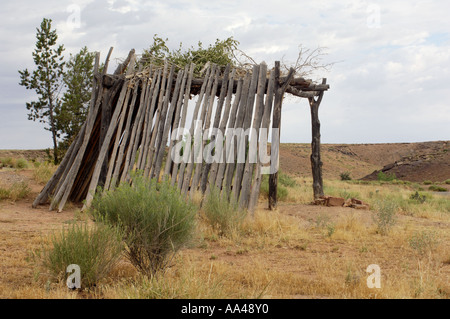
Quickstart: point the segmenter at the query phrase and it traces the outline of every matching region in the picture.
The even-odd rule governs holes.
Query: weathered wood
[[[50,205],[49,210],[53,210],[58,203],[66,201],[69,194],[75,178],[80,166],[86,149],[90,139],[90,135],[94,125],[95,120],[97,116],[102,98],[102,94],[99,93],[103,91],[103,87],[101,82],[97,81],[96,75],[98,74],[99,60],[99,53],[96,53],[95,68],[96,72],[94,74],[92,95],[87,117],[87,123],[82,145],[81,145],[76,157],[69,171],[64,180],[55,192],[56,192]]]
[[[239,202],[240,208],[248,208],[252,177],[255,164],[259,161],[258,157],[257,146],[259,138],[259,128],[260,130],[264,109],[264,97],[267,69],[267,65],[261,62],[260,67],[258,83],[255,106],[255,113],[252,125],[253,130],[252,135],[249,139],[249,154],[247,157],[244,169],[241,192]],[[250,158],[252,154],[255,158]]]
[[[323,93],[322,91],[317,100],[313,98],[309,98],[310,109],[311,113],[312,135],[312,144],[311,142],[312,152],[310,158],[313,177],[313,189],[314,199],[318,199],[319,197],[324,196],[323,186],[322,171],[322,165],[320,149],[320,140],[321,136],[320,131],[319,111],[319,107],[323,97]],[[326,84],[326,79],[323,79],[322,84]]]
[[[57,169],[33,202],[32,207],[35,208],[39,205],[42,204],[48,200],[50,195],[60,180],[66,168],[71,166],[76,155],[82,142],[86,126],[86,121],[82,126],[74,141],[70,146]]]
[[[145,134],[144,147],[142,154],[142,158],[141,163],[139,169],[144,171],[144,177],[148,175],[145,171],[148,171],[150,166],[147,164],[148,162],[150,147],[151,143],[153,122],[155,113],[156,104],[159,98],[159,94],[160,84],[162,80],[162,73],[163,71],[160,67],[156,76],[156,80],[153,80],[154,84],[151,95],[150,109],[147,114],[147,126],[144,133]]]
[[[279,79],[280,75],[280,62],[276,60],[275,69],[275,97],[273,113],[272,128],[271,157],[271,171],[275,170],[275,172],[269,175],[269,209],[274,210],[277,205],[277,185],[278,179],[279,157],[279,150],[281,127],[281,116],[282,104],[283,96],[288,85],[295,72],[293,68],[291,68],[289,74],[284,83],[280,83]],[[278,130],[278,134],[273,133],[276,130]]]
[[[260,66],[258,65],[254,65],[252,73],[252,77],[245,110],[245,115],[242,127],[243,131],[242,134],[245,134],[251,125],[253,113],[255,99],[255,95],[257,88],[259,76]],[[236,166],[235,178],[233,185],[233,193],[234,197],[238,202],[240,194],[242,185],[243,173],[245,166],[247,156],[245,151],[248,144],[249,137],[244,137],[244,135],[238,139],[238,157],[240,152],[244,152],[243,156],[240,162],[238,159]]]
[[[236,154],[236,160],[238,155],[239,149],[239,137],[237,135],[236,152],[234,146],[234,135],[229,136],[227,133],[226,138],[226,148],[229,153],[227,155],[227,166],[225,172],[225,185],[222,191],[222,196],[226,196],[229,201],[232,189],[231,188],[235,169],[236,165],[235,156]],[[242,129],[245,115],[249,92],[250,86],[251,76],[248,72],[244,78],[243,86],[241,96],[239,102],[239,106],[237,116],[234,125],[235,132],[238,128]],[[233,198],[236,200],[238,198]]]
[[[125,61],[120,64],[119,64],[114,73],[114,75],[118,75],[123,74],[123,73],[130,63],[132,57],[135,56],[135,51],[133,48],[129,53]]]
[[[219,131],[224,139],[226,126],[230,116],[230,112],[233,93],[232,90],[233,90],[232,86],[236,73],[236,69],[233,68],[229,76],[227,88],[225,107],[223,113],[220,123],[214,123],[214,127],[217,127]],[[211,166],[209,180],[207,185],[206,192],[208,193],[211,186],[216,187],[216,181],[219,169],[219,167],[225,167],[226,163],[225,162],[225,149],[223,141],[216,147],[215,152],[221,152],[220,162],[214,161]],[[220,178],[222,178],[222,174]],[[223,169],[222,172],[223,175]]]
[[[130,96],[132,89],[128,89],[121,92],[126,92],[125,97],[121,95],[116,105],[118,107],[124,108],[123,112],[120,116],[120,121],[119,119],[116,135],[115,142],[113,148],[111,158],[108,167],[108,171],[106,177],[104,188],[105,191],[110,189],[114,170],[116,166],[116,160],[118,153],[120,143],[123,136],[122,128],[126,117],[127,108]],[[124,87],[128,87],[129,81],[124,82]],[[117,181],[113,181],[114,183]]]
[[[133,166],[134,162],[135,156],[139,142],[138,142],[144,119],[145,105],[144,103],[148,89],[148,82],[149,82],[148,78],[142,79],[142,86],[140,100],[138,107],[138,111],[132,129],[130,139],[130,149],[126,156],[125,165],[122,173],[120,178],[120,182],[127,180],[129,175],[129,168]]]
[[[177,93],[177,89],[175,89],[174,94],[174,98],[178,95],[176,101],[171,101],[174,105],[175,109],[175,113],[172,120],[170,122],[173,124],[169,130],[170,134],[169,145],[164,172],[164,176],[169,179],[173,162],[172,157],[172,150],[175,142],[172,135],[178,128],[181,115],[181,109],[183,101],[183,97],[185,93],[185,89],[186,83],[188,76],[189,67],[190,66],[186,65],[184,71],[180,71],[177,76],[177,78],[181,78],[183,76],[180,87],[178,90],[178,94]]]
[[[241,97],[242,90],[243,84],[242,78],[238,83],[237,89],[233,103],[230,111],[229,120],[228,118],[223,121],[226,122],[221,125],[227,125],[228,130],[233,129],[235,124],[239,104]],[[216,188],[220,190],[222,189],[222,184],[224,179],[224,175],[228,164],[228,155],[227,150],[232,141],[230,141],[225,138],[225,144],[223,149],[223,153],[224,163],[218,166],[218,170],[216,178],[214,183]],[[226,136],[226,132],[224,128],[224,137]],[[228,124],[227,122],[228,119]]]
[[[270,121],[270,117],[272,110],[273,100],[274,94],[275,76],[275,72],[273,69],[270,73],[269,82],[264,106],[264,110],[262,119],[261,128],[266,130],[266,136],[261,137],[258,150],[259,150],[259,156],[257,165],[256,172],[253,178],[250,199],[248,207],[248,210],[253,214],[258,201],[262,179],[262,173],[263,175],[261,159],[262,153],[261,149],[263,149],[266,153],[268,148],[267,144],[268,132]]]
[[[147,135],[149,124],[151,126],[150,119],[152,119],[152,115],[150,115],[151,101],[153,97],[152,96],[156,82],[156,76],[159,74],[153,68],[151,65],[148,77],[150,82],[144,103],[143,107],[145,108],[144,116],[144,120],[142,132],[142,138],[141,147],[136,165],[136,170],[143,170],[143,166],[144,166],[143,162],[145,158],[145,153],[148,140],[148,133]]]
[[[179,180],[178,184],[182,194],[186,194],[190,185],[190,181],[194,163],[194,152],[192,149],[192,138],[194,135],[195,126],[199,111],[206,89],[207,84],[207,80],[212,72],[211,68],[209,66],[206,71],[205,78],[202,85],[198,99],[195,106],[191,123],[190,131],[189,132],[191,139],[190,141],[186,141],[186,145],[184,151],[190,153],[185,155],[189,157],[188,163],[182,161],[180,168]]]
[[[90,206],[94,197],[95,192],[98,184],[98,180],[102,164],[109,147],[113,134],[115,130],[115,125],[110,125],[107,132],[103,145],[101,147],[93,174],[88,191],[85,204],[84,203],[83,210],[84,210]],[[120,108],[116,108],[112,116],[111,122],[116,123],[119,117],[119,115],[124,113],[124,107]],[[126,91],[128,88],[124,86],[122,89],[122,92]],[[62,208],[60,205],[59,209],[61,210]]]
[[[166,91],[166,95],[162,111],[161,112],[161,116],[157,142],[157,151],[155,159],[155,163],[154,168],[151,174],[152,178],[156,178],[156,180],[159,180],[159,177],[166,146],[168,131],[170,127],[171,118],[173,114],[172,112],[172,103],[170,103],[170,99],[172,88],[172,80],[175,75],[175,67],[173,64],[169,75],[168,84]],[[176,84],[176,88],[178,85],[178,91],[179,89],[180,82],[178,78]],[[166,125],[165,123],[168,118],[168,122]],[[171,108],[169,110],[169,103]]]
[[[227,88],[230,70],[231,66],[228,64],[225,69],[225,73],[222,80],[222,88],[217,105],[213,123],[210,141],[208,145],[210,149],[214,145],[215,152],[222,153],[223,144],[221,140],[219,145],[215,146],[216,142],[216,134],[222,132],[216,132],[219,128],[220,121],[222,113],[222,109],[225,101],[225,97],[227,93]],[[205,193],[207,186],[208,176],[211,166],[213,162],[213,158],[207,158],[205,163],[202,168],[200,184],[201,193]],[[208,121],[205,131],[206,130],[210,129]],[[215,88],[218,84],[218,75],[215,84]],[[217,163],[214,161],[215,165]],[[211,100],[214,101],[214,99]]]
[[[214,95],[212,95],[214,88],[217,88],[218,82],[218,76],[220,72],[219,68],[213,64],[213,71],[211,75],[209,83],[207,92],[205,95],[205,101],[201,116],[201,123],[203,124],[203,128],[204,129],[200,128],[201,132],[201,137],[199,143],[200,150],[198,151],[199,157],[195,161],[196,165],[190,191],[191,191],[190,196],[192,196],[197,191],[199,184],[203,166],[203,153],[205,142],[203,139],[203,133],[209,128],[210,122],[210,118],[212,111],[214,100]]]
[[[185,90],[184,96],[184,100],[182,106],[183,110],[182,108],[181,121],[179,127],[180,129],[184,129],[185,127],[186,120],[188,107],[189,106],[190,92],[192,79],[195,66],[192,62],[189,70],[189,74]],[[172,173],[171,184],[173,186],[174,186],[177,180],[178,174],[178,170],[179,166],[183,166],[183,170],[180,170],[180,181],[182,181],[182,177],[184,170],[185,164],[187,163],[179,163],[181,164],[174,165]]]
[[[116,161],[111,180],[113,184],[108,187],[111,188],[111,186],[116,186],[118,182],[119,184],[121,173],[123,170],[124,157],[126,156],[128,142],[131,128],[132,116],[134,111],[138,93],[138,83],[133,83],[134,87],[132,89],[133,93],[131,99],[129,107],[128,112],[124,111],[121,115],[127,118],[124,130],[121,135],[119,143],[120,145]],[[131,98],[128,94],[124,108],[126,110],[128,103],[128,98]],[[130,84],[126,89],[131,92]]]
[[[153,160],[156,147],[155,142],[157,137],[161,114],[161,110],[164,102],[165,97],[164,93],[165,93],[167,78],[168,67],[168,63],[169,62],[165,61],[163,71],[163,76],[160,85],[160,90],[158,95],[158,99],[156,109],[155,119],[151,135],[149,150],[147,156],[147,162],[144,171],[144,177],[150,178],[152,169],[154,164],[154,160]]]
[[[293,88],[298,91],[307,92],[323,91],[327,91],[330,87],[329,85],[317,84],[313,83],[312,80],[307,80],[301,77],[299,78],[294,78],[292,76],[290,82],[288,83],[289,87],[289,92]],[[192,87],[191,94],[197,95],[200,87],[203,83],[203,79],[199,78],[194,78],[192,81]],[[211,93],[215,95],[219,96],[222,89],[220,82],[217,91]],[[235,80],[232,85],[233,85],[233,93],[236,93],[237,86],[238,80]],[[287,75],[278,79],[282,83],[286,83]],[[266,81],[266,90],[268,85],[268,78]],[[267,89],[265,93],[267,94]]]

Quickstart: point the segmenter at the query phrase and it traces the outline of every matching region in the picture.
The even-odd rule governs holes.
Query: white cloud
[[[35,30],[44,17],[52,18],[58,31],[60,43],[64,43],[67,56],[86,45],[90,50],[101,51],[103,60],[110,46],[114,46],[113,59],[123,58],[132,47],[139,52],[150,45],[154,34],[169,39],[168,45],[175,50],[181,41],[186,48],[201,41],[206,45],[231,36],[241,42],[239,47],[259,61],[265,61],[271,66],[275,60],[296,61],[299,43],[308,48],[327,47],[328,56],[324,56],[324,63],[340,61],[328,72],[322,71],[316,75],[327,77],[331,88],[325,95],[320,113],[322,125],[322,142],[387,142],[450,139],[449,119],[450,113],[448,84],[450,80],[450,20],[447,16],[450,11],[450,3],[436,0],[423,1],[349,0],[334,2],[322,0],[311,2],[287,1],[229,1],[169,0],[165,1],[115,0],[77,0],[66,2],[47,0],[36,2],[17,0],[3,2],[0,14],[0,58],[3,76],[0,80],[1,99],[0,110],[8,116],[0,118],[0,127],[5,127],[13,121],[25,131],[35,123],[23,119],[24,102],[29,94],[18,83],[18,69],[34,67],[31,55],[35,41]],[[307,102],[288,99],[283,111],[282,124],[282,141],[310,142],[309,109]],[[72,12],[66,10],[72,3],[80,7],[80,26],[74,29],[68,22]],[[30,137],[14,140],[18,148],[27,146]],[[0,148],[10,145],[0,138]],[[41,147],[49,147],[51,143],[44,142]]]

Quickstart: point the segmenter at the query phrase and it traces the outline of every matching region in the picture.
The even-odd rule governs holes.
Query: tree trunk
[[[317,100],[313,98],[309,98],[310,107],[311,111],[312,135],[312,141],[311,145],[312,149],[312,152],[310,157],[312,170],[313,180],[313,187],[314,199],[318,199],[319,197],[324,196],[323,188],[322,169],[323,164],[321,160],[320,145],[320,140],[321,136],[320,131],[320,124],[318,112],[321,101],[323,96],[323,92],[321,92]],[[326,84],[326,79],[323,79],[323,84]]]
[[[58,163],[58,154],[57,137],[56,126],[55,128],[54,110],[53,101],[51,97],[49,100],[49,105],[50,123],[50,127],[52,135],[53,145],[54,149],[53,150],[54,164],[57,165]],[[49,92],[50,94],[52,93],[50,92]]]

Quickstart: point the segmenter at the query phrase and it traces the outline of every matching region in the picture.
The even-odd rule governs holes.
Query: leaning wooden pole
[[[312,141],[311,145],[312,151],[310,158],[313,178],[313,187],[314,199],[318,199],[320,197],[324,195],[323,188],[322,169],[322,165],[320,147],[320,140],[321,136],[320,131],[320,124],[319,117],[318,113],[320,104],[322,100],[324,92],[321,91],[316,101],[313,97],[309,98],[310,109],[311,113],[312,133]],[[326,79],[323,79],[322,84],[326,84]]]
[[[281,128],[281,113],[283,96],[287,88],[289,83],[293,77],[295,72],[292,67],[284,83],[280,83],[280,62],[276,60],[275,65],[275,91],[272,128],[271,158],[271,164],[275,169],[274,173],[270,174],[269,179],[269,201],[268,205],[271,210],[275,209],[277,205],[277,186],[278,178],[279,156],[279,151]],[[274,134],[274,130],[278,130],[278,134]]]

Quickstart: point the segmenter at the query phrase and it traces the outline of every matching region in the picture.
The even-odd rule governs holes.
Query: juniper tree
[[[51,132],[53,144],[53,159],[55,164],[58,163],[58,147],[57,143],[58,133],[55,116],[55,112],[61,106],[61,101],[58,96],[61,89],[64,64],[62,53],[64,50],[64,45],[57,45],[58,36],[55,30],[51,30],[51,19],[44,18],[39,28],[37,28],[36,39],[36,48],[32,54],[36,69],[31,73],[26,69],[19,72],[21,80],[19,84],[30,90],[35,90],[39,100],[26,103],[26,107],[29,111],[27,119],[41,122],[48,125],[44,128]]]
[[[92,79],[94,71],[94,67],[95,53],[88,51],[87,47],[84,47],[76,54],[70,58],[66,65],[66,70],[63,77],[65,91],[62,98],[61,107],[56,110],[56,123],[58,131],[63,135],[62,141],[58,146],[65,148],[71,143],[78,133],[85,120],[89,103],[91,97],[92,83]]]

